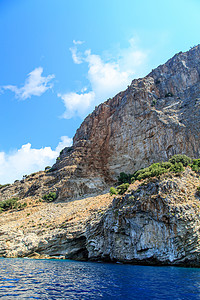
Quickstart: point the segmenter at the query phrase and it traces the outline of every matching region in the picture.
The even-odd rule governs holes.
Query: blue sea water
[[[96,299],[94,300],[103,299],[143,299],[200,299],[200,269],[194,268],[163,267],[140,266],[116,264],[68,261],[69,260],[45,260],[23,259],[0,259],[0,299],[71,299],[69,300],[77,299]]]

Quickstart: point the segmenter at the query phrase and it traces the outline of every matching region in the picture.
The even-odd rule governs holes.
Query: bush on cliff
[[[117,187],[116,189],[118,194],[121,195],[122,195],[127,191],[129,187],[129,183],[124,183],[118,186]]]
[[[127,174],[123,172],[122,172],[118,178],[118,182],[119,184],[124,183],[132,183],[136,180],[142,180],[148,178],[154,177],[158,177],[163,174],[165,173],[172,172],[179,173],[183,171],[184,171],[184,167],[190,165],[193,170],[196,171],[200,171],[200,159],[193,160],[187,156],[178,154],[170,158],[168,162],[155,163],[146,168],[141,168],[143,169],[138,170],[133,174]]]
[[[170,171],[175,173],[179,173],[184,171],[184,168],[182,163],[180,162],[175,163],[172,167],[171,169],[170,167]]]
[[[116,187],[118,188],[111,187],[110,189],[110,193],[111,197],[113,195],[118,195],[116,194],[122,195],[127,191],[129,187],[129,183],[124,183],[118,186]]]
[[[17,204],[18,198],[9,198],[11,199],[4,200],[0,202],[0,205],[1,211],[5,211],[11,209],[13,209],[17,207]]]
[[[116,189],[113,187],[111,187],[109,192],[110,192],[111,197],[113,195],[117,195],[118,194]]]
[[[200,172],[200,159],[193,159],[193,163],[191,165],[192,170],[196,172]]]
[[[132,182],[136,180],[140,180],[152,177],[157,177],[161,175],[170,171],[172,170],[173,164],[169,162],[163,162],[161,163],[155,163],[150,166],[146,168],[144,168],[135,172],[132,177]]]
[[[44,195],[44,196],[41,198],[47,202],[53,202],[57,197],[57,196],[55,192],[51,192],[49,193]]]
[[[119,177],[118,178],[118,184],[128,183],[126,182],[131,183],[132,174],[131,176],[131,174],[127,174],[123,172],[121,172]]]
[[[27,204],[26,202],[22,203],[19,203],[18,200],[20,199],[12,197],[14,198],[11,198],[6,200],[0,201],[0,212],[1,212],[13,209],[17,209],[19,210],[24,208],[28,205]]]
[[[192,163],[192,159],[189,157],[185,155],[178,154],[173,156],[169,159],[169,162],[173,164],[178,163],[183,163],[181,164],[185,167]]]

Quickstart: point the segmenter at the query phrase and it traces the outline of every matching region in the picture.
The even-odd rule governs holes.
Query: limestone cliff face
[[[71,185],[74,185],[74,189],[80,191],[82,186],[83,192],[98,191],[109,185],[116,179],[120,172],[132,173],[136,170],[146,166],[157,161],[165,161],[171,156],[177,153],[185,154],[193,158],[200,156],[200,47],[198,46],[185,53],[180,53],[176,55],[165,64],[154,70],[144,78],[135,80],[131,84],[126,91],[120,93],[113,98],[98,106],[93,113],[88,116],[77,131],[73,143],[73,149],[69,157],[61,157],[61,162],[54,167],[59,168],[59,164],[62,166],[71,164],[72,157],[75,170],[71,178],[66,182],[61,190],[60,197],[63,198],[69,193]]]
[[[110,186],[115,181],[120,172],[131,173],[154,162],[167,160],[172,155],[178,153],[187,155],[193,158],[200,157],[200,55],[200,46],[196,46],[187,52],[177,54],[165,64],[157,68],[144,78],[134,80],[128,88],[114,97],[99,105],[84,121],[76,133],[72,147],[64,149],[50,172],[42,172],[29,176],[22,181],[0,190],[0,198],[6,198],[16,194],[23,198],[29,196],[40,197],[49,191],[56,191],[59,200],[64,200],[81,197],[86,194],[100,193]]]

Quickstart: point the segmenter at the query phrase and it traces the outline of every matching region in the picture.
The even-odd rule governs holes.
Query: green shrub
[[[172,167],[172,163],[170,162],[164,162],[160,163],[160,166],[166,170],[168,170]]]
[[[118,194],[117,190],[113,187],[111,187],[110,190],[110,194],[111,196],[115,194],[116,196]]]
[[[122,195],[127,191],[129,187],[129,183],[124,183],[120,185],[116,188],[118,194],[121,195]]]
[[[170,158],[168,162],[154,163],[148,167],[138,170],[133,174],[127,174],[123,172],[122,172],[118,178],[119,185],[120,184],[128,183],[132,183],[136,180],[142,180],[148,178],[154,177],[158,177],[163,174],[169,172],[173,172],[178,173],[184,171],[184,167],[190,165],[194,171],[200,171],[200,159],[193,160],[193,164],[191,166],[192,160],[192,159],[185,155],[183,155],[177,154]],[[118,192],[118,187],[117,190]]]
[[[11,199],[4,200],[0,202],[0,207],[1,211],[6,211],[11,209],[15,209],[18,208],[18,203],[16,202],[20,199],[16,198],[9,198]]]
[[[172,164],[168,162],[164,162],[160,163],[155,163],[148,167],[149,168],[144,168],[135,172],[132,178],[132,179],[139,180],[140,180],[152,177],[157,177],[169,171],[172,166]]]
[[[138,180],[146,179],[147,178],[152,177],[152,173],[149,171],[145,171],[147,172],[142,172],[139,174],[138,175],[136,178]]]
[[[169,159],[169,162],[173,164],[181,162],[184,167],[185,167],[192,163],[192,159],[189,157],[185,155],[178,154],[173,156]]]
[[[22,210],[20,209],[24,209],[27,205],[27,203],[25,202],[23,203],[17,203],[17,207],[15,208]]]
[[[41,198],[47,202],[53,202],[57,197],[56,192],[51,192],[48,194],[46,194]]]
[[[170,168],[171,173],[172,172],[179,173],[184,171],[184,168],[182,163],[180,162],[176,163]]]
[[[125,172],[121,172],[119,177],[118,178],[118,184],[129,183],[131,183],[131,179],[133,175],[124,173]]]
[[[192,170],[196,172],[200,172],[200,159],[193,159],[193,161],[191,165]]]

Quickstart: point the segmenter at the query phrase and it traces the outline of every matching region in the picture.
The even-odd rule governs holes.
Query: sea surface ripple
[[[71,299],[79,299],[84,300],[91,299],[116,299],[127,299],[173,299],[180,300],[200,299],[200,269],[194,268],[162,267],[140,266],[117,264],[70,261],[68,260],[45,260],[23,259],[10,259],[2,258],[0,261],[0,299]]]

